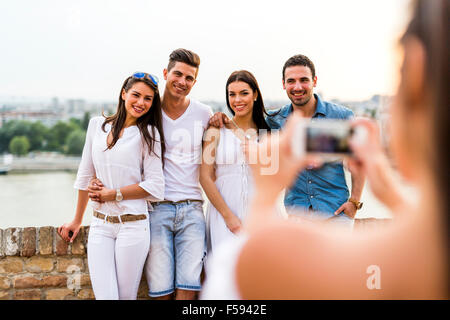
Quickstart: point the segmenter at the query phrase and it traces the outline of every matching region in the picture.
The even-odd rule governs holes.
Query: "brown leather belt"
[[[143,220],[147,219],[147,215],[143,214],[139,215],[127,214],[120,215],[120,219],[119,220],[119,216],[113,216],[107,215],[105,220],[105,215],[99,212],[94,210],[93,216],[111,223],[120,223],[134,221]]]
[[[187,200],[173,201],[169,201],[167,200],[151,203],[156,205],[161,204],[171,204],[175,205],[183,203],[187,203],[189,204],[191,202],[199,202],[203,203],[203,200],[193,199],[185,199]]]

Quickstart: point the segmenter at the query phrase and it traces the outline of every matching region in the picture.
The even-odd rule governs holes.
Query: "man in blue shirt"
[[[349,191],[345,179],[343,165],[341,161],[325,163],[321,168],[303,170],[298,176],[294,184],[286,193],[284,201],[288,213],[294,213],[320,219],[332,219],[338,221],[348,221],[349,224],[353,224],[353,219],[357,211],[361,206],[360,199],[364,183],[364,177],[351,173],[352,187],[350,198]],[[302,110],[303,116],[314,121],[318,119],[348,119],[353,117],[353,113],[349,108],[321,100],[320,95],[314,94],[313,89],[317,83],[314,64],[310,59],[303,55],[297,55],[288,59],[284,65],[282,74],[283,80],[283,86],[291,103],[274,112],[270,112],[266,120],[270,127],[274,129],[281,129],[289,115],[295,110]],[[308,210],[302,213],[295,208],[302,208]]]
[[[351,177],[352,185],[351,194],[346,183],[342,161],[325,163],[321,168],[303,170],[298,176],[293,186],[286,192],[284,202],[288,214],[314,219],[327,220],[344,223],[353,227],[353,221],[356,211],[363,205],[359,201],[362,193],[365,177],[352,173]],[[314,65],[310,59],[303,55],[296,55],[287,60],[282,70],[283,87],[292,103],[284,106],[277,111],[271,111],[266,119],[269,126],[273,129],[281,129],[289,115],[295,110],[302,110],[303,116],[314,121],[318,119],[348,119],[353,117],[353,112],[346,107],[324,101],[313,90],[317,83],[317,78]],[[216,114],[209,122],[214,125],[221,126],[223,121],[227,122],[228,118],[223,114]]]

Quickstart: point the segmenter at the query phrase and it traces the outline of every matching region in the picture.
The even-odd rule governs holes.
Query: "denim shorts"
[[[206,225],[201,202],[186,202],[179,204],[174,204],[166,203],[154,205],[154,209],[150,213],[150,232],[151,238],[149,254],[145,269],[146,276],[149,288],[149,297],[157,297],[170,294],[176,289],[199,291],[201,290],[200,276],[203,268],[203,261],[206,255]]]

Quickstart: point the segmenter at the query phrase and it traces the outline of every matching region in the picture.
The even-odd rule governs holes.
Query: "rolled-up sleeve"
[[[138,185],[145,190],[150,195],[144,199],[150,201],[159,201],[164,200],[165,183],[162,165],[161,148],[160,136],[158,130],[154,127],[155,135],[154,150],[150,153],[147,145],[144,141],[143,146],[143,180]],[[149,131],[151,132],[151,127],[149,127]]]
[[[81,159],[77,173],[77,176],[74,185],[75,189],[83,190],[87,190],[90,180],[95,176],[95,170],[92,157],[92,143],[98,122],[98,117],[91,119],[88,126],[86,137]]]

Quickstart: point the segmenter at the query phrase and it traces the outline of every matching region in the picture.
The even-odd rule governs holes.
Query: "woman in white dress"
[[[210,202],[206,213],[208,249],[210,254],[222,242],[237,235],[241,230],[243,221],[247,212],[249,200],[253,189],[253,183],[249,168],[243,153],[243,147],[251,140],[257,140],[259,135],[265,133],[270,130],[264,118],[265,111],[262,96],[256,79],[250,72],[242,70],[231,73],[226,85],[226,100],[228,109],[233,115],[231,122],[221,128],[210,127],[205,134],[205,140],[203,148],[203,159],[200,171],[200,182]]]
[[[78,201],[74,220],[58,228],[58,232],[64,240],[72,242],[78,233],[89,198],[88,186],[91,179],[96,176],[104,185],[90,198],[97,200],[91,204],[94,210],[90,228],[87,248],[89,272],[95,297],[102,300],[136,299],[137,293],[150,243],[150,239],[147,200],[157,201],[164,199],[164,179],[162,167],[162,157],[164,149],[164,142],[161,121],[161,104],[156,77],[147,73],[137,72],[125,80],[120,92],[117,112],[109,117],[95,117],[90,120],[82,156],[74,186],[78,191]]]

